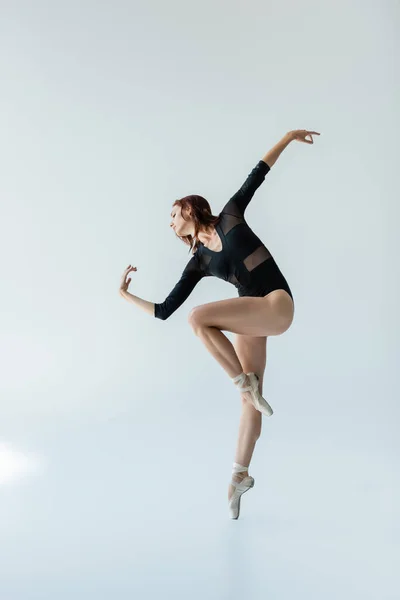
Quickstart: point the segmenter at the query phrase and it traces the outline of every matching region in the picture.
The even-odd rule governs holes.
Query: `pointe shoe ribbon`
[[[250,386],[245,386],[243,383],[244,377],[244,373],[242,376],[242,382],[238,386],[239,391],[244,392],[250,392],[252,400],[253,406],[265,416],[271,416],[273,412],[272,408],[259,392],[259,379],[258,375],[253,372],[247,373],[250,382]],[[241,376],[239,376],[233,380],[235,381],[239,381]]]

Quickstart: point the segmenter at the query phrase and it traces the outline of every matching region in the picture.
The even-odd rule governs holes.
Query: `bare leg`
[[[256,443],[260,436],[261,430],[262,416],[260,412],[256,410],[252,404],[242,398],[242,411],[239,426],[239,432],[235,458],[235,462],[236,462],[242,465],[248,466],[250,463]],[[241,479],[249,474],[248,471],[237,473],[234,476],[235,481],[241,481]],[[229,500],[234,490],[234,488],[230,483],[228,493],[228,498]]]
[[[199,318],[193,312],[189,321],[195,333],[232,379],[242,373],[255,372],[259,377],[259,386],[261,395],[266,358],[266,336],[253,336],[241,334],[237,334],[237,342],[238,354],[228,338],[217,327],[204,325]],[[241,393],[242,401],[242,413],[239,426],[239,435],[235,458],[235,462],[247,466],[249,465],[257,439],[260,437],[261,430],[262,414],[252,405],[250,392]],[[235,480],[239,481],[244,477],[248,475],[248,471],[235,474]],[[231,484],[229,488],[228,497],[232,495],[234,489]]]
[[[217,328],[197,325],[198,326],[192,326],[196,334],[201,340],[209,351],[217,360],[232,379],[245,371],[244,370],[240,362],[233,345],[227,337]],[[241,395],[251,403],[251,392],[245,392]],[[247,380],[243,385],[248,385]]]
[[[243,369],[233,345],[227,337],[218,329],[214,327],[196,325],[192,325],[193,329],[209,351],[219,363],[231,378],[233,378],[243,372]]]
[[[242,400],[242,411],[239,426],[239,432],[235,457],[235,462],[244,465],[249,465],[252,457],[255,445],[261,434],[262,415],[259,411],[255,409],[253,405],[245,400]]]
[[[235,462],[249,467],[254,451],[255,445],[261,434],[262,420],[262,416],[246,398],[242,394],[242,411],[239,426],[239,431],[235,457]],[[266,349],[267,343],[267,338],[262,338],[249,336],[237,335],[235,338],[235,347],[237,355],[247,372],[251,371],[256,373],[259,377],[259,383],[260,393],[263,394],[263,384],[267,355]],[[234,474],[235,481],[240,481],[243,477],[248,475],[248,471]],[[234,490],[233,486],[229,485],[228,498],[229,500]]]

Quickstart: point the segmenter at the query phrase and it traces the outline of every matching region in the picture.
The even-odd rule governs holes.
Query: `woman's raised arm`
[[[313,140],[312,135],[320,135],[320,133],[314,131],[302,130],[294,130],[289,132],[261,159],[271,168],[278,158],[282,152],[288,145],[292,140],[300,141],[306,143],[313,144]],[[307,136],[310,136],[311,140],[306,139]]]

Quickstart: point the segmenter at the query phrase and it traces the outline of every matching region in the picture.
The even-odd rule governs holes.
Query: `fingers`
[[[129,266],[125,269],[124,273],[125,277],[130,271],[136,271],[137,269],[137,267],[132,267],[131,265],[127,265]]]
[[[122,283],[126,283],[126,278],[130,271],[137,271],[137,267],[132,267],[130,264],[124,271],[121,279]],[[131,281],[131,279],[128,280]]]
[[[295,138],[299,141],[305,142],[311,144],[313,144],[313,140],[312,135],[320,135],[320,133],[315,131],[301,130],[294,130]],[[311,141],[305,138],[310,137],[311,137]]]
[[[315,135],[320,135],[320,133],[313,131],[308,131],[307,134],[311,139],[311,141],[306,140],[311,144],[313,143],[313,139],[312,136]]]
[[[313,138],[311,137],[314,135],[320,135],[320,133],[319,132],[311,131],[304,131],[305,135],[305,136],[302,141],[303,141],[309,144],[313,144],[314,142]],[[311,139],[309,140],[305,138],[310,137]]]

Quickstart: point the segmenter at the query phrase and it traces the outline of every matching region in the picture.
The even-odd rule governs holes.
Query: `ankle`
[[[250,382],[248,375],[243,372],[236,376],[237,377],[232,378],[233,383],[238,387],[240,387],[240,388],[249,386]]]
[[[235,481],[241,481],[244,477],[248,476],[248,465],[243,465],[239,463],[235,462],[233,462],[232,476]]]
[[[244,472],[237,473],[233,473],[233,477],[235,481],[240,481],[244,478],[248,476],[249,476],[248,470]]]

